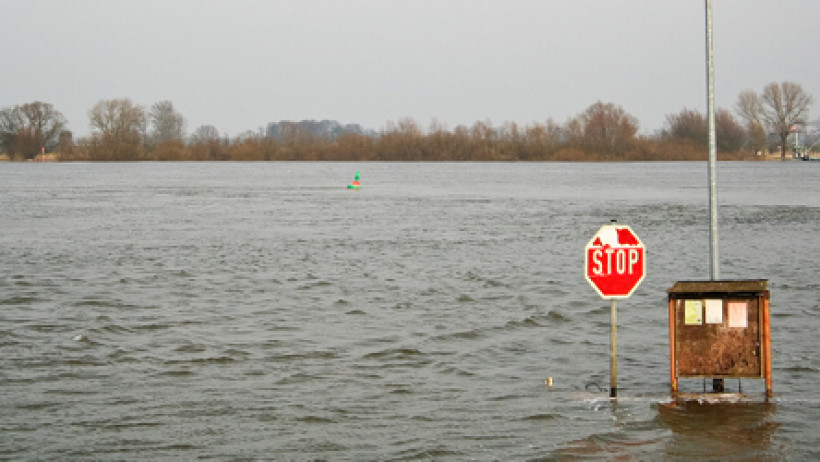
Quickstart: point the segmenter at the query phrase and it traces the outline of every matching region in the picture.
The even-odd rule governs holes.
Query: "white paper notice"
[[[723,324],[723,301],[720,299],[705,299],[705,322],[708,324]]]

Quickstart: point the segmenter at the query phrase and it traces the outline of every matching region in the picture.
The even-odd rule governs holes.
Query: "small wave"
[[[484,284],[485,289],[486,288],[495,287],[507,287],[507,284],[497,281],[491,279],[487,279]]]
[[[237,360],[228,356],[217,356],[215,357],[198,358],[186,359],[178,359],[168,360],[163,363],[167,365],[188,364],[224,364],[231,363]]]
[[[464,275],[463,280],[470,281],[480,281],[484,279],[471,271],[469,271]]]
[[[318,281],[316,282],[302,285],[298,287],[297,286],[297,290],[309,290],[314,288],[328,286],[333,285],[329,282],[325,281]]]
[[[312,352],[296,353],[288,353],[276,355],[275,354],[274,359],[279,360],[295,361],[299,360],[310,359],[334,359],[338,357],[337,353],[330,351],[310,351]]]
[[[352,310],[348,311],[344,314],[353,315],[364,315],[366,314],[363,310],[357,309]]]
[[[174,349],[175,352],[186,353],[200,353],[206,351],[206,348],[200,345],[192,344],[193,343],[188,343],[178,347]]]
[[[55,332],[62,331],[66,330],[65,326],[61,325],[53,324],[37,323],[39,324],[34,324],[27,326],[27,327],[36,332],[45,333],[50,333]]]
[[[596,307],[589,309],[588,314],[591,315],[606,314],[610,313],[611,309],[611,307],[609,306],[601,305]]]
[[[111,305],[111,303],[107,301],[96,299],[86,299],[75,302],[70,306],[75,307],[107,307]]]
[[[574,309],[585,309],[589,307],[589,301],[581,300],[572,300],[565,304],[574,311],[576,310]]]
[[[120,363],[136,363],[142,361],[142,359],[133,356],[127,351],[121,348],[117,348],[107,355],[108,360],[113,361]]]
[[[64,405],[64,403],[60,402],[36,401],[38,402],[20,403],[13,406],[20,410],[38,411],[56,409],[61,409]]]
[[[92,332],[97,332],[105,334],[126,334],[131,332],[131,329],[117,324],[110,323],[100,327],[89,330]]]
[[[196,276],[195,275],[183,269],[180,270],[172,271],[171,270],[170,274],[177,277],[184,278],[193,278]]]
[[[440,368],[439,372],[442,374],[446,374],[464,377],[472,377],[476,375],[476,374],[459,368],[454,366],[445,366]]]
[[[300,417],[295,420],[303,423],[314,424],[318,424],[335,423],[336,421],[330,418],[311,415]]]
[[[397,388],[390,391],[389,394],[400,395],[412,394],[413,392],[405,388]]]
[[[282,378],[277,381],[277,385],[287,385],[307,383],[313,382],[321,377],[321,376],[304,372],[298,372],[291,375]]]
[[[109,421],[104,421],[105,428],[119,430],[125,430],[139,428],[150,428],[163,426],[164,423],[148,421],[133,421],[129,419],[127,422]],[[90,428],[98,428],[100,423],[101,422],[95,422],[87,424]],[[130,404],[130,402],[118,402],[117,404]]]
[[[492,401],[496,401],[501,402],[499,401],[516,400],[522,398],[522,396],[521,395],[513,394],[504,394],[506,395],[501,395],[490,397],[488,398]]]
[[[554,414],[538,413],[522,418],[522,420],[529,421],[543,421],[554,420],[559,417]]]
[[[85,355],[81,357],[69,358],[63,361],[63,364],[74,366],[106,366],[107,363],[94,356],[89,355]]]
[[[158,446],[157,449],[161,451],[189,451],[197,449],[199,447],[191,444],[183,443],[173,443],[175,444],[170,444]]]
[[[135,330],[141,331],[144,330],[150,331],[163,330],[168,329],[172,327],[170,324],[154,323],[149,324],[139,325],[132,328]]]
[[[506,322],[505,328],[511,329],[515,329],[525,327],[542,327],[542,325],[532,317],[528,317],[521,320],[515,320]]]
[[[223,354],[233,358],[242,357],[247,357],[251,354],[247,351],[242,349],[232,348],[228,348],[223,351]]]
[[[391,358],[399,358],[403,357],[423,355],[423,353],[417,349],[409,348],[397,348],[395,349],[390,349],[372,353],[365,355],[364,358],[368,359]]]
[[[552,322],[563,323],[570,322],[571,320],[570,318],[558,312],[554,311],[550,311],[547,315],[546,317],[548,321]]]
[[[439,446],[439,447],[428,449],[412,449],[400,452],[398,457],[403,460],[439,460],[458,459],[464,457],[466,454],[452,450]]]
[[[29,296],[14,296],[0,301],[0,305],[26,305],[36,303],[40,301],[39,297]]]
[[[459,340],[466,339],[470,340],[479,338],[483,335],[480,329],[474,329],[470,330],[462,331],[441,335],[434,337],[434,340],[441,341],[446,341],[454,339]]]
[[[817,372],[817,369],[815,368],[803,366],[791,366],[793,367],[789,367],[783,368],[783,371],[787,372],[796,373],[813,373]]]
[[[191,376],[195,374],[192,371],[188,370],[167,370],[169,371],[164,371],[159,373],[158,375],[160,376],[175,377],[180,377]]]
[[[12,276],[10,279],[15,280],[14,285],[20,287],[29,287],[33,285],[32,283],[26,280],[24,276],[23,276],[17,275],[19,276]]]

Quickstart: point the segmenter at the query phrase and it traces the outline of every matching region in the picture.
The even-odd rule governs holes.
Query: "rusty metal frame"
[[[671,375],[670,379],[671,391],[675,394],[678,390],[678,380],[676,362],[676,358],[675,311],[675,299],[671,295],[668,302],[669,308],[669,331],[670,353],[670,371]]]
[[[762,318],[763,356],[763,361],[764,373],[766,384],[766,396],[771,398],[773,394],[772,385],[772,368],[771,345],[770,318],[770,299],[769,292],[766,291],[765,295],[760,295],[763,307],[762,312]]]

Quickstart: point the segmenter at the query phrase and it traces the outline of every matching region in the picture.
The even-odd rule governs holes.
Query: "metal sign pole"
[[[711,0],[706,0],[706,23],[707,87],[707,104],[709,159],[708,166],[710,206],[710,278],[716,281],[719,277],[718,238],[717,182],[716,173],[716,160],[715,121],[714,98],[714,66],[712,33]]]
[[[617,300],[613,298],[611,301],[611,328],[610,363],[611,361],[610,370],[610,384],[611,382],[610,391],[610,397],[617,397]]]

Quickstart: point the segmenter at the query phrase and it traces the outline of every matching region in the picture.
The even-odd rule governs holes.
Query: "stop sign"
[[[585,278],[603,299],[628,298],[644,278],[646,271],[645,247],[638,237],[629,226],[613,224],[602,226],[585,247]]]

